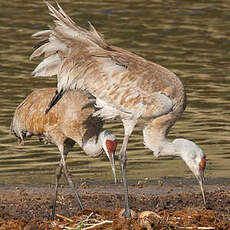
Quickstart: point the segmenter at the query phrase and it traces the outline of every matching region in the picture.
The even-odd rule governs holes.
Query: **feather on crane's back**
[[[11,131],[15,133],[19,140],[19,142],[23,142],[26,137],[33,135],[39,136],[41,139],[45,139],[45,141],[53,143],[57,145],[61,145],[67,141],[73,141],[78,143],[80,147],[83,147],[84,142],[92,137],[97,138],[103,126],[103,121],[97,117],[92,117],[92,115],[95,111],[95,98],[80,90],[76,91],[70,91],[64,95],[61,101],[47,114],[45,114],[45,110],[50,102],[50,101],[55,94],[56,89],[50,89],[41,89],[33,91],[17,108],[11,125]]]

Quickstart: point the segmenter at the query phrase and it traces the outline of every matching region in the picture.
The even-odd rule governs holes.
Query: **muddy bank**
[[[91,215],[89,219],[99,219],[96,221],[112,221],[108,223],[93,229],[178,229],[179,227],[196,227],[200,226],[211,227],[215,227],[215,229],[230,229],[230,181],[225,179],[209,180],[206,186],[207,196],[207,205],[205,209],[199,187],[194,179],[185,180],[181,179],[165,179],[152,181],[146,180],[132,181],[129,183],[130,207],[138,214],[128,221],[117,215],[123,207],[123,195],[122,184],[115,185],[110,183],[84,181],[78,185],[79,191],[85,210],[81,212],[70,188],[66,185],[60,187],[58,199],[57,210],[58,215],[55,222],[50,220],[51,214],[54,186],[52,185],[6,185],[1,185],[0,190],[0,229],[61,229],[68,224],[72,226]],[[144,211],[152,211],[158,214],[158,218],[151,217],[155,222],[149,225],[151,228],[144,227],[140,225],[141,219],[137,216]]]

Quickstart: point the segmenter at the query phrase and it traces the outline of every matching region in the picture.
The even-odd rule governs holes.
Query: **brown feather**
[[[82,139],[87,140],[94,136],[98,136],[101,130],[102,130],[103,122],[100,118],[92,117],[93,112],[95,112],[95,98],[93,98],[88,94],[80,90],[76,91],[70,91],[64,95],[62,100],[47,114],[44,113],[50,101],[55,93],[56,89],[47,88],[49,89],[42,89],[36,90],[29,95],[17,108],[14,115],[11,126],[11,130],[20,140],[24,140],[27,134],[39,136],[46,136],[48,140],[52,143],[63,145],[67,139],[71,139],[82,147],[83,144]]]

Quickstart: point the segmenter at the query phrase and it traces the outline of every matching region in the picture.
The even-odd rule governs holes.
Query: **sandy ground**
[[[131,209],[135,211],[133,217],[127,220],[119,214],[124,205],[123,189],[122,184],[115,185],[111,183],[85,181],[78,185],[78,190],[85,209],[81,212],[70,188],[66,185],[60,187],[55,221],[51,221],[51,215],[54,185],[0,185],[0,229],[102,229],[188,229],[230,229],[230,180],[226,179],[216,179],[208,180],[206,185],[207,197],[207,205],[204,207],[199,187],[194,179],[187,179],[164,179],[152,181],[147,180],[129,181],[129,197]],[[143,211],[151,211],[144,217],[140,216]]]

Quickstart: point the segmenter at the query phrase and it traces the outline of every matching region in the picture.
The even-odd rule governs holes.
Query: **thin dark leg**
[[[122,177],[124,189],[125,195],[125,216],[126,218],[130,218],[130,211],[128,197],[128,187],[126,177],[126,164],[127,160],[126,153],[127,144],[128,144],[129,135],[125,135],[123,141],[123,143],[121,149],[119,153],[120,166],[122,173]]]
[[[71,178],[71,176],[67,169],[65,161],[63,154],[61,154],[63,165],[64,173],[67,180],[70,186],[74,192],[76,199],[77,200],[81,210],[83,209],[83,206],[80,200],[80,198],[73,182]]]
[[[58,191],[59,183],[60,178],[61,178],[63,166],[62,164],[62,160],[61,158],[58,168],[57,166],[56,175],[56,183],[54,197],[53,203],[52,214],[52,219],[54,219],[56,210],[56,203]]]

